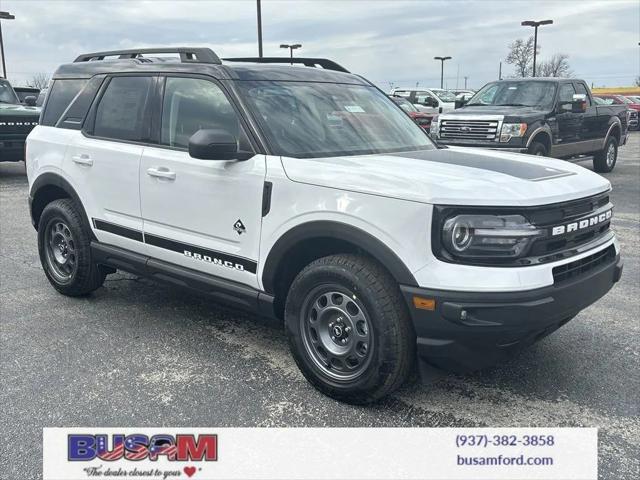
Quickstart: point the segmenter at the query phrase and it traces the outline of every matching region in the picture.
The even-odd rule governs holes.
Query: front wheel
[[[288,294],[285,309],[285,320],[288,338],[294,359],[308,381],[325,394],[342,401],[359,404],[375,401],[397,389],[407,378],[413,365],[415,356],[415,337],[408,313],[397,284],[383,268],[372,259],[360,255],[342,254],[321,258],[308,265],[295,279]]]
[[[593,160],[593,164],[595,172],[604,173],[611,172],[614,168],[617,161],[618,147],[618,143],[615,137],[609,137],[605,144],[605,148],[594,155]]]
[[[529,146],[528,151],[529,155],[543,156],[547,156],[548,154],[547,149],[545,145],[539,142],[534,142]]]

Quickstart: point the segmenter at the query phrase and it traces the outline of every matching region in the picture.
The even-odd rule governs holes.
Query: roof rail
[[[221,60],[211,49],[207,48],[173,47],[167,47],[163,48],[147,48],[107,51],[83,54],[77,57],[73,63],[103,60],[107,57],[116,56],[120,59],[134,59],[146,54],[175,53],[179,54],[182,63],[198,63],[221,64]]]
[[[310,67],[316,67],[320,66],[324,69],[337,71],[346,73],[350,73],[349,71],[337,63],[331,60],[320,58],[308,58],[298,57],[294,58],[282,57],[240,57],[238,58],[224,58],[223,61],[236,62],[248,62],[257,63],[280,64],[301,64]]]

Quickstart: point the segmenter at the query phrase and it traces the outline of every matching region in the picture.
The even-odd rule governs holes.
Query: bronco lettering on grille
[[[607,211],[578,221],[558,226],[552,228],[552,236],[555,236],[578,231],[594,226],[609,220],[612,216],[612,211],[611,209]]]

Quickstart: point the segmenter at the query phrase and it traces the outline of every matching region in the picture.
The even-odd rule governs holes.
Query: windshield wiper
[[[498,104],[494,106],[515,106],[530,107],[531,105],[522,104],[518,103],[509,103],[505,104]]]

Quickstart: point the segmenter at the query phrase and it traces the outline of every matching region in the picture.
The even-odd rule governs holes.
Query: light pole
[[[522,21],[520,26],[529,26],[534,27],[534,39],[533,62],[533,71],[532,76],[535,77],[536,75],[536,66],[537,44],[537,37],[538,27],[542,25],[548,25],[553,24],[553,20],[533,21],[530,20],[526,21]]]
[[[0,55],[2,58],[2,66],[3,74],[4,78],[7,78],[6,65],[5,61],[4,48],[2,36],[1,21],[0,23]],[[15,19],[15,16],[9,13],[10,12],[0,11],[0,20],[10,20]]]
[[[281,43],[280,48],[287,49],[291,50],[290,51],[291,65],[293,65],[292,58],[293,60],[293,50],[303,47],[302,46],[301,44],[282,44]]]
[[[442,89],[444,84],[443,83],[443,73],[444,63],[447,59],[448,60],[453,58],[449,56],[443,57],[437,56],[433,58],[436,60],[440,60],[441,62],[441,84],[440,88]]]
[[[258,43],[259,57],[262,58],[263,56],[262,29],[261,8],[261,0],[257,0],[257,17]]]

